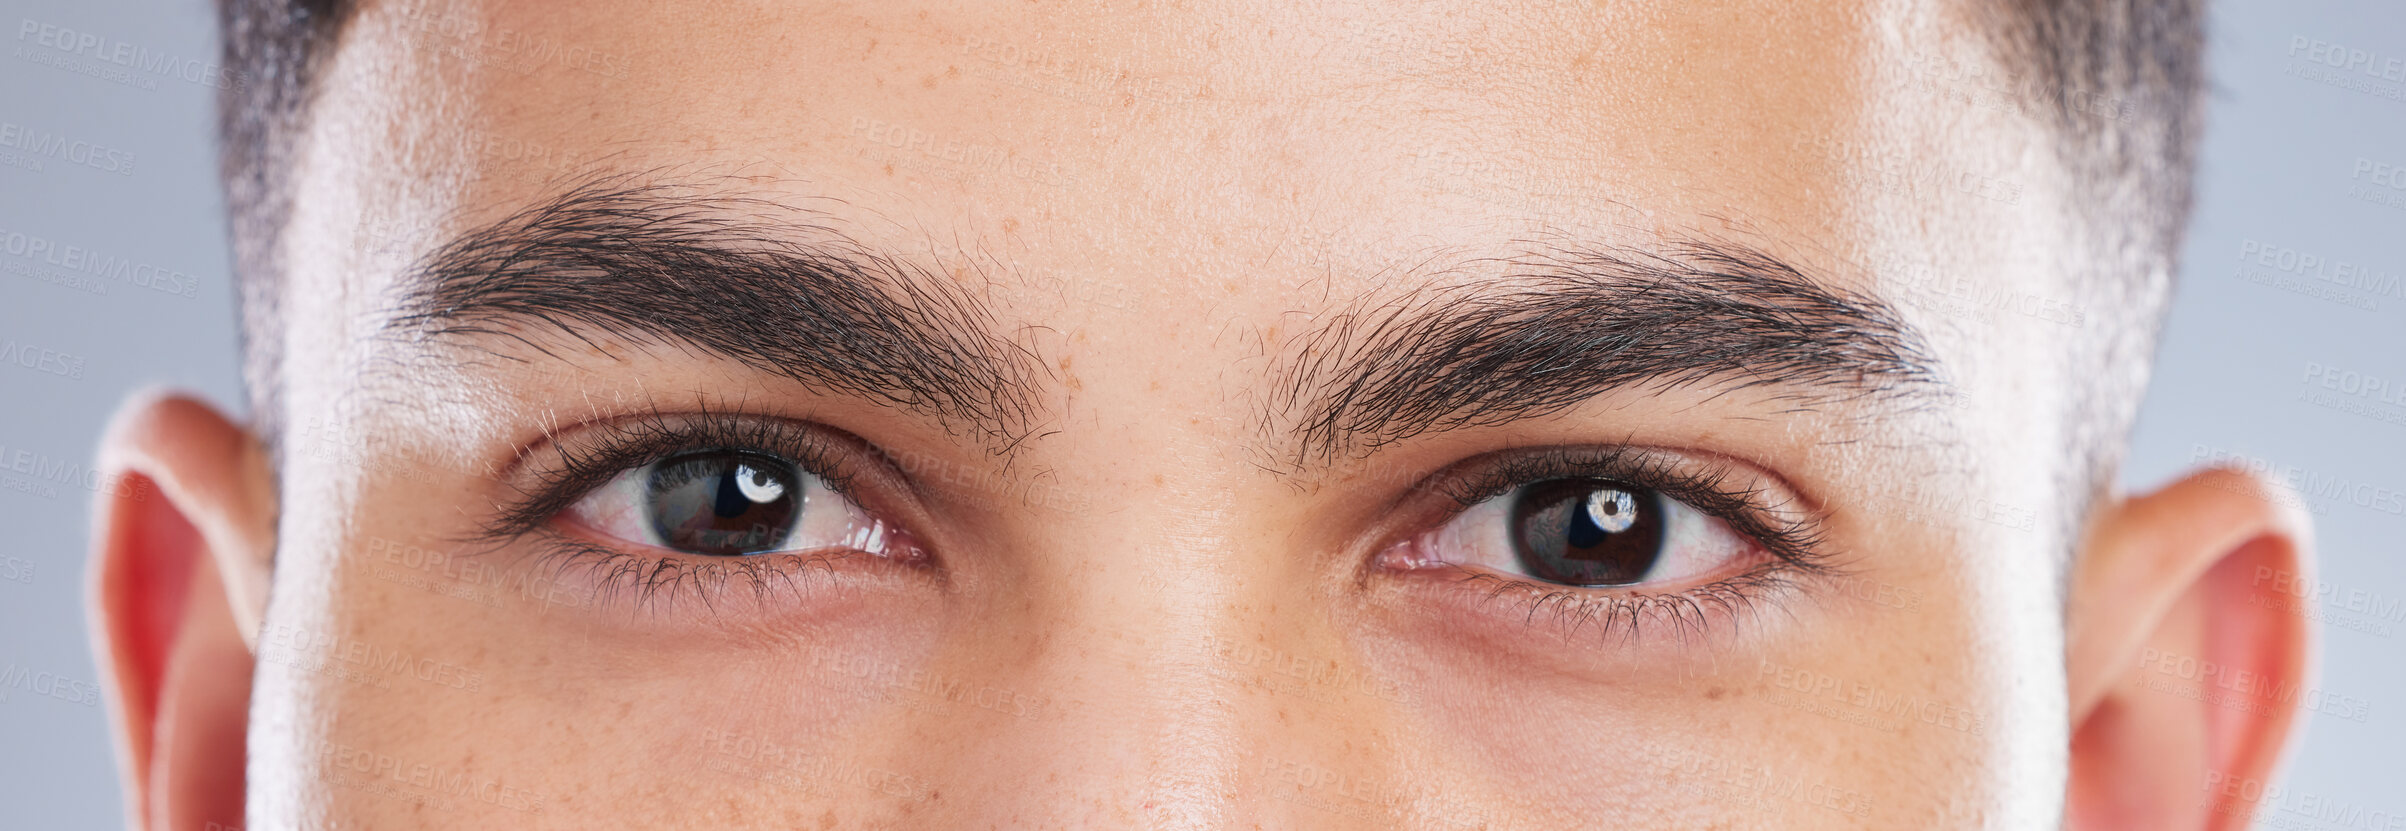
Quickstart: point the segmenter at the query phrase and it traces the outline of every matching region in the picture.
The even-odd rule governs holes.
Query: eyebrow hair
[[[1009,445],[1021,439],[1035,411],[1040,363],[1029,348],[998,336],[984,300],[954,279],[898,256],[872,250],[832,228],[828,217],[764,199],[681,185],[645,184],[626,176],[591,178],[542,203],[460,235],[421,260],[400,282],[385,335],[413,341],[505,337],[559,358],[529,334],[547,329],[600,349],[592,333],[605,333],[628,341],[692,347],[816,387],[876,400]]]
[[[398,285],[385,335],[414,342],[504,337],[559,358],[532,334],[547,329],[601,350],[593,334],[694,348],[815,387],[887,403],[1010,447],[1027,438],[1048,369],[1029,347],[999,336],[983,297],[932,269],[865,246],[835,230],[829,217],[756,197],[605,176],[452,239],[410,269]],[[1779,258],[1746,245],[1689,240],[1654,248],[1555,246],[1525,256],[1468,263],[1505,266],[1503,278],[1424,286],[1327,316],[1274,365],[1261,421],[1296,438],[1295,464],[1442,431],[1551,415],[1612,389],[1646,385],[1663,390],[1717,381],[1730,390],[1764,388],[1803,405],[1862,395],[1914,395],[1941,386],[1922,337],[1883,301],[1823,286]]]
[[[1505,266],[1504,278],[1420,287],[1386,300],[1365,300],[1318,323],[1280,359],[1261,417],[1269,430],[1295,435],[1294,464],[1367,450],[1432,431],[1491,425],[1555,414],[1609,390],[1639,386],[1665,390],[1716,382],[1730,390],[1759,389],[1803,405],[1854,397],[1931,395],[1943,387],[1923,337],[1885,302],[1825,286],[1769,253],[1740,244],[1685,239],[1655,249],[1550,247],[1532,255],[1471,263]]]

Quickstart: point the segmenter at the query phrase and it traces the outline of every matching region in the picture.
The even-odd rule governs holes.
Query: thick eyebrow
[[[690,186],[636,183],[622,177],[588,181],[514,215],[459,235],[420,261],[398,285],[384,335],[396,339],[471,343],[489,337],[510,338],[552,357],[560,357],[532,335],[547,329],[601,350],[595,335],[695,349],[818,388],[879,401],[1006,444],[1020,438],[1034,413],[1039,362],[1028,348],[998,336],[984,299],[925,266],[863,246],[832,228],[826,217],[764,199]]]
[[[1555,414],[1603,392],[1636,386],[1664,389],[1715,383],[1728,390],[1758,389],[1801,406],[1864,395],[1919,397],[1943,388],[1921,335],[1879,299],[1832,289],[1766,252],[1732,243],[1681,241],[1650,250],[1627,247],[1548,248],[1537,254],[1471,264],[1504,268],[1503,278],[1420,287],[1383,300],[1365,301],[1319,322],[1278,360],[1263,417],[1266,429],[1293,434],[1296,464],[1366,450],[1431,431],[1487,426]]]

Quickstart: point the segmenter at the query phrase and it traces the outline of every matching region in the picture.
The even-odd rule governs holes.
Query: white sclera
[[[886,528],[856,503],[829,488],[821,477],[797,469],[800,506],[796,524],[772,548],[755,553],[814,551],[847,548],[884,556],[890,538]],[[562,514],[595,531],[620,540],[658,548],[667,548],[646,513],[647,486],[658,463],[623,472],[579,499]],[[785,495],[785,486],[759,469],[747,465],[739,467],[736,478],[739,491],[756,503],[766,503]]]
[[[1526,579],[1537,579],[1523,570],[1514,550],[1516,530],[1512,525],[1513,507],[1529,486],[1525,486],[1476,504],[1421,539],[1422,562],[1451,564],[1485,569]],[[1714,571],[1747,554],[1753,544],[1723,521],[1666,495],[1652,501],[1663,511],[1663,549],[1650,569],[1632,586],[1685,581]],[[1605,488],[1586,498],[1583,507],[1598,526],[1610,531],[1624,530],[1635,523],[1639,509],[1634,493]]]

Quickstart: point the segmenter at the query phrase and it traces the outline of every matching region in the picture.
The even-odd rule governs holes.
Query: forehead
[[[572,16],[526,4],[413,0],[365,4],[347,29],[318,106],[321,157],[391,162],[357,173],[382,214],[425,214],[449,221],[534,200],[563,173],[711,162],[942,236],[1015,237],[1063,261],[1198,258],[1247,243],[1247,230],[1336,256],[1488,242],[1545,227],[1589,235],[1662,235],[1685,226],[1744,229],[1836,252],[1861,243],[1878,179],[1848,172],[1886,158],[1923,160],[1983,132],[1960,116],[1913,119],[1928,91],[1886,72],[1936,53],[1951,64],[1980,63],[1981,50],[1901,12],[1842,4],[1512,4],[1380,6],[1221,2],[1099,9],[1008,4],[589,4]],[[1952,164],[1998,174],[1985,158]],[[421,216],[391,216],[390,225],[416,227]],[[1197,277],[1156,267],[1148,277]]]
[[[1394,7],[1228,2],[1095,9],[1021,4],[719,5],[596,2],[569,16],[523,4],[414,0],[363,5],[326,71],[306,141],[289,256],[311,274],[356,285],[288,299],[288,336],[322,344],[360,341],[363,298],[378,298],[418,252],[558,193],[564,181],[598,171],[723,184],[813,212],[849,236],[959,275],[984,277],[1001,321],[1111,337],[1171,333],[1220,347],[1231,324],[1275,341],[1284,314],[1325,311],[1544,241],[1644,247],[1686,238],[1732,240],[1765,250],[1839,287],[1894,295],[1898,277],[2003,282],[2040,270],[2052,236],[2036,127],[1997,108],[1960,105],[1961,80],[1989,58],[1967,27],[1918,11],[1837,4],[1555,4]],[[2011,334],[1940,319],[1935,340],[2011,341]],[[2016,200],[1985,198],[1964,183],[2010,183]]]

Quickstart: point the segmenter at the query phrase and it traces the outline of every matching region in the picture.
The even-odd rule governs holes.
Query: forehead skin
[[[252,740],[253,823],[591,827],[596,825],[1382,827],[1510,818],[1512,828],[1651,823],[1680,827],[2034,827],[2052,821],[2063,788],[2062,654],[2055,589],[2060,327],[2037,316],[1991,313],[1949,295],[2059,291],[2066,208],[2043,128],[1927,67],[1988,65],[1978,32],[1923,8],[1783,3],[1357,7],[1211,1],[1174,5],[882,4],[363,4],[327,69],[299,164],[284,313],[289,452],[271,624],[474,673],[476,684],[364,683],[303,660],[263,660]],[[562,177],[587,170],[713,185],[811,210],[863,243],[914,254],[978,295],[1049,370],[1041,417],[1007,462],[956,434],[683,349],[563,341],[465,365],[376,336],[414,256],[557,193]],[[1274,368],[1326,314],[1434,282],[1479,280],[1477,262],[1547,239],[1645,247],[1696,237],[1741,241],[1796,264],[1834,288],[1883,298],[1924,335],[1951,390],[1978,407],[1907,411],[1839,401],[1801,413],[1763,396],[1625,389],[1543,420],[1423,436],[1308,478],[1263,469],[1255,416]],[[393,578],[377,551],[449,551],[500,487],[490,475],[552,426],[696,403],[822,422],[973,481],[1035,482],[1078,510],[1030,509],[973,489],[931,487],[925,533],[960,572],[948,587],[872,584],[859,608],[792,623],[636,619],[511,602],[474,603]],[[1375,601],[1350,547],[1402,484],[1388,479],[1511,446],[1628,442],[1751,460],[1830,512],[1828,539],[1849,552],[1858,591],[1808,589],[1738,626],[1623,645],[1434,621]],[[1020,703],[844,693],[834,654]],[[1385,697],[1342,684],[1277,685],[1273,664],[1394,685]],[[495,787],[431,800],[412,767]],[[389,758],[392,783],[351,765]]]

